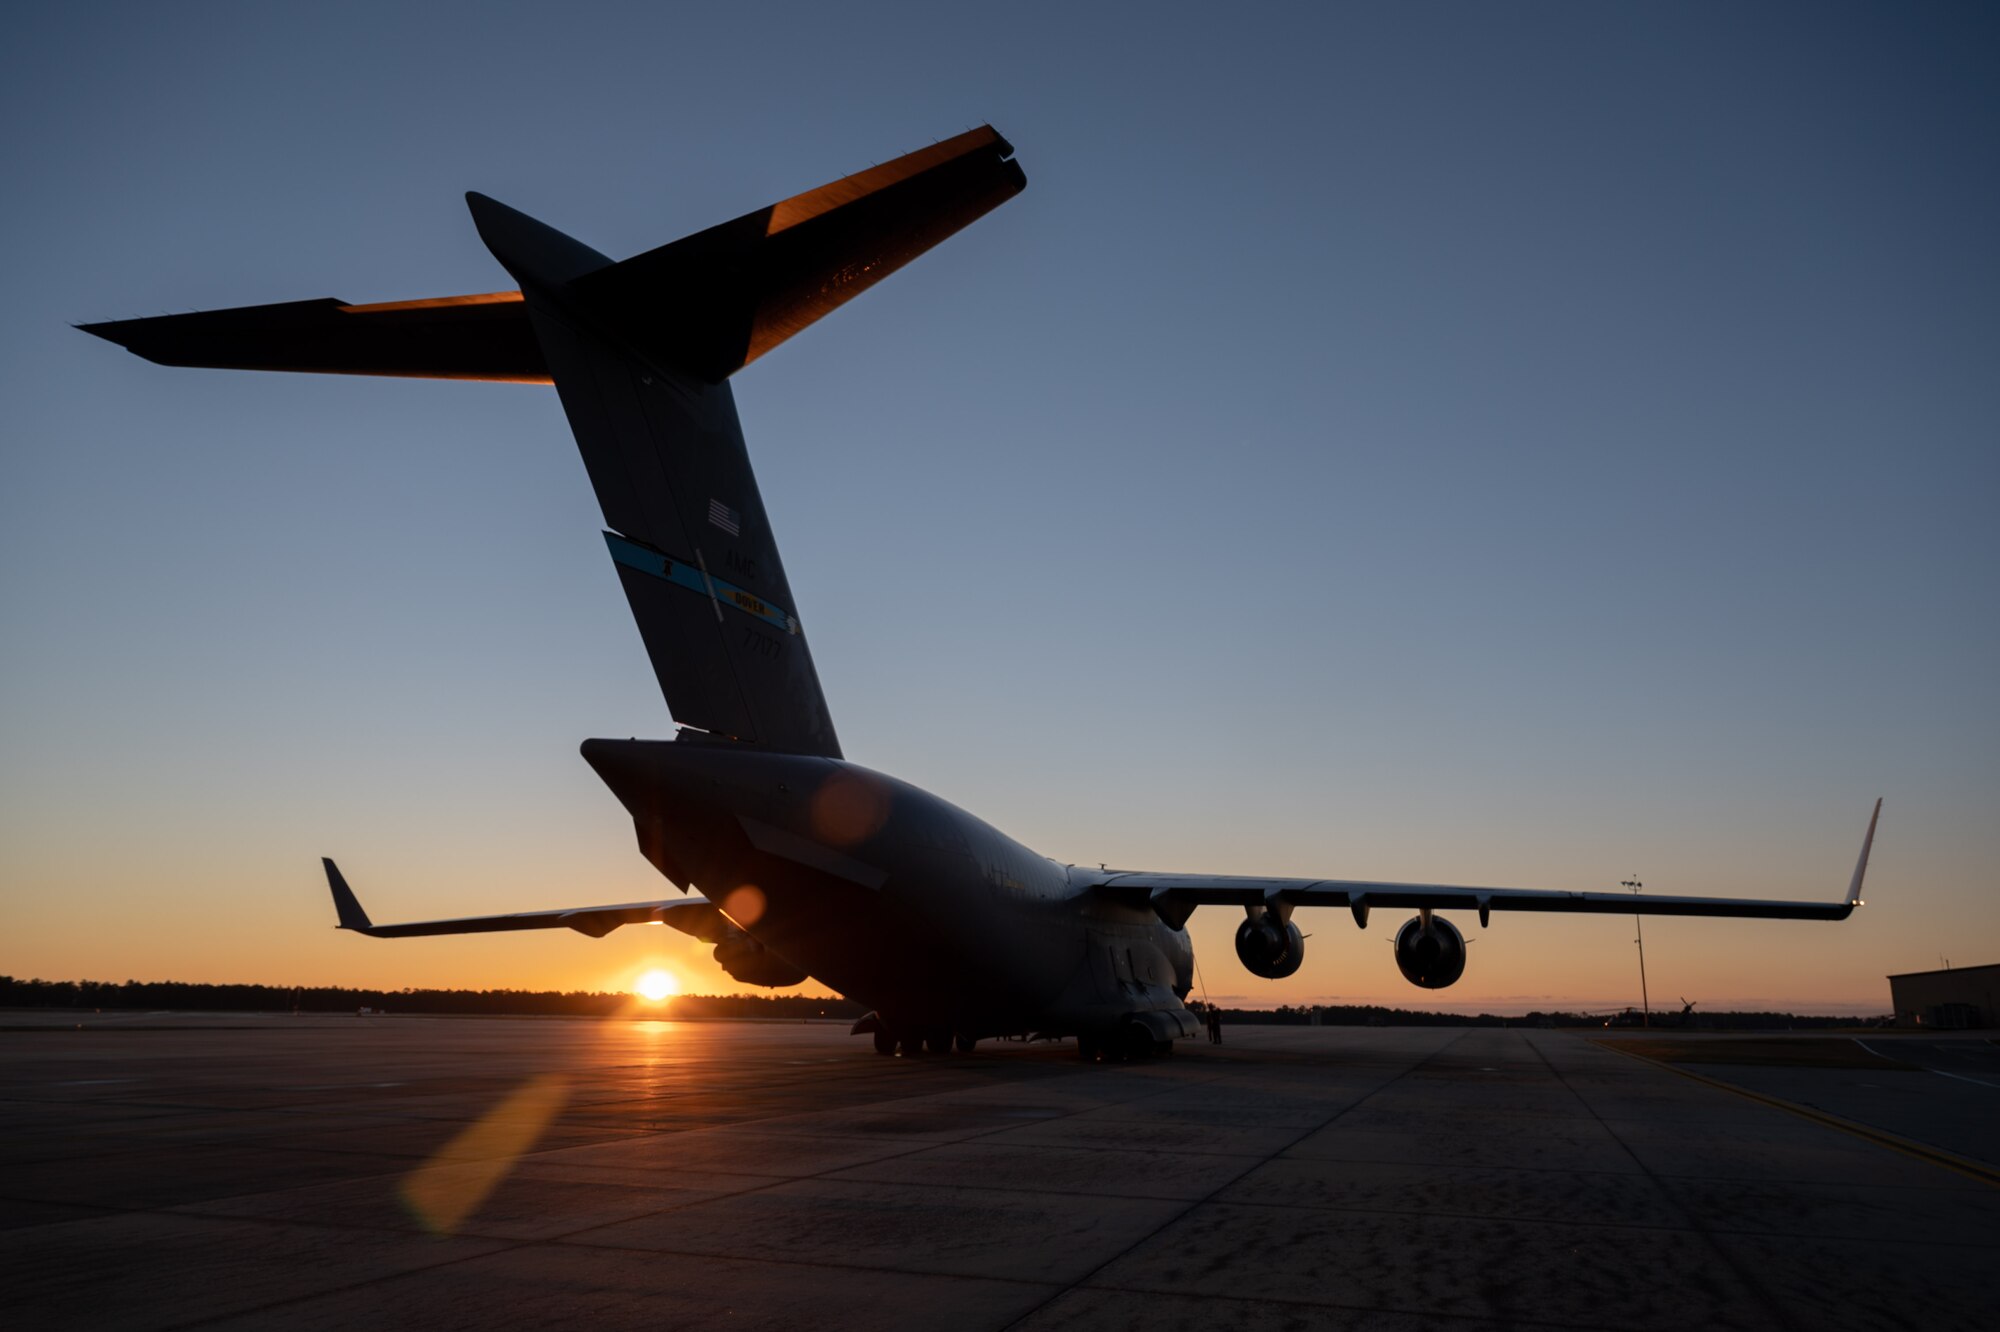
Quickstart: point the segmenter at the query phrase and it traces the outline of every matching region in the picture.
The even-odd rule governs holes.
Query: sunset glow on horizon
[[[634,984],[634,993],[651,1002],[658,1003],[681,992],[681,986],[673,974],[663,969],[655,968],[643,973]]]

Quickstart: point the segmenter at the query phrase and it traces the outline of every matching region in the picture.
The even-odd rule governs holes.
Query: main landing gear
[[[898,1033],[878,1023],[872,1027],[873,1048],[878,1055],[889,1056],[900,1054],[903,1058],[918,1058],[926,1055],[969,1054],[975,1050],[977,1042],[974,1037],[942,1031],[913,1034]]]

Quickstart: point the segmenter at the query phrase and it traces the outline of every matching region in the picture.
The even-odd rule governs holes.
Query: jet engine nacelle
[[[1303,957],[1303,936],[1296,925],[1266,913],[1243,921],[1236,934],[1235,947],[1242,964],[1254,975],[1267,979],[1281,979],[1294,974],[1300,967]]]
[[[726,937],[715,946],[713,953],[715,961],[735,980],[762,987],[779,988],[800,984],[808,978],[808,973],[770,950],[749,935],[738,932]]]
[[[1460,931],[1448,921],[1439,916],[1414,917],[1398,930],[1394,943],[1395,960],[1404,977],[1413,984],[1427,989],[1441,989],[1451,985],[1462,977],[1467,961],[1466,943]]]

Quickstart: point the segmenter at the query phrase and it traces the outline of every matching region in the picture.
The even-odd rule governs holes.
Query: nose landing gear
[[[1140,1022],[1128,1021],[1111,1035],[1078,1033],[1076,1038],[1079,1058],[1085,1063],[1137,1061],[1170,1057],[1174,1051],[1171,1040],[1160,1038]]]

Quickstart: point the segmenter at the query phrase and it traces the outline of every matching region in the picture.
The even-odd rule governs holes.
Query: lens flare
[[[634,987],[637,994],[649,1001],[659,1002],[679,992],[679,986],[675,978],[666,970],[652,969],[640,976]]]
[[[747,928],[756,924],[765,913],[766,899],[764,894],[755,884],[744,884],[733,890],[722,899],[721,906],[724,913],[740,926]]]
[[[862,769],[839,769],[818,787],[811,798],[810,815],[815,833],[822,839],[841,846],[853,846],[873,836],[887,820],[893,799],[893,791],[884,779]]]
[[[557,1074],[534,1077],[438,1150],[430,1159],[402,1179],[399,1190],[404,1203],[426,1228],[438,1235],[452,1235],[510,1173],[518,1157],[530,1150],[569,1099],[568,1077]]]

